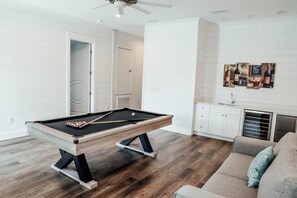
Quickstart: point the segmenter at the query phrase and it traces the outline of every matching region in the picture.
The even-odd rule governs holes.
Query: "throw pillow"
[[[250,165],[247,173],[248,181],[248,187],[258,187],[260,180],[263,175],[271,163],[273,161],[274,157],[273,147],[271,146],[267,148],[258,153],[256,157],[255,157]]]

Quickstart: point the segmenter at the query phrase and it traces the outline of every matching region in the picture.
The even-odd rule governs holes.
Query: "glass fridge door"
[[[274,141],[277,142],[287,133],[290,132],[296,132],[297,128],[296,129],[297,123],[297,117],[282,115],[277,115],[276,125],[274,137]]]

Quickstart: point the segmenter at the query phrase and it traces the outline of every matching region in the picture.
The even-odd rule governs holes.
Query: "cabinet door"
[[[225,124],[223,132],[223,136],[231,138],[233,138],[238,135],[239,135],[240,125],[240,113],[239,115],[231,114],[226,114],[228,115],[224,115],[224,122]]]
[[[220,112],[211,112],[210,114],[209,129],[209,133],[211,134],[218,135],[222,135],[224,124],[224,118],[222,113]]]

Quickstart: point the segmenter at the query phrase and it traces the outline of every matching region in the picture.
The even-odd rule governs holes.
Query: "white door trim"
[[[66,116],[70,116],[70,61],[71,55],[70,57],[71,49],[71,40],[88,43],[91,44],[92,55],[91,56],[91,94],[91,112],[95,112],[95,97],[95,69],[95,61],[96,47],[96,43],[98,43],[97,39],[94,37],[80,34],[76,33],[68,32],[66,34]]]

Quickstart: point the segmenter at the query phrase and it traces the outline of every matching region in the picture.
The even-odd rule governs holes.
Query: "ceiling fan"
[[[146,14],[151,14],[151,12],[137,5],[145,5],[156,6],[161,7],[170,8],[173,6],[169,4],[167,4],[159,3],[143,1],[141,0],[106,0],[104,1],[108,1],[108,3],[98,6],[97,6],[92,9],[96,9],[104,7],[112,4],[117,8],[117,12],[116,17],[119,17],[123,15],[124,13],[124,8],[127,6],[129,6],[133,8]]]

